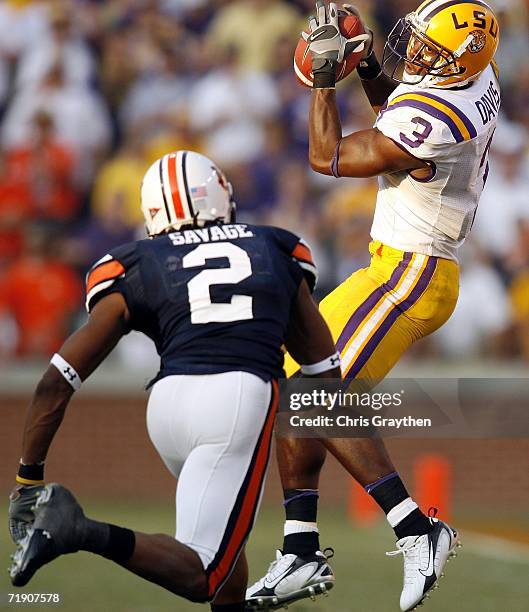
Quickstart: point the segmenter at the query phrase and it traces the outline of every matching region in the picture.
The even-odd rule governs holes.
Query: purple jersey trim
[[[427,92],[413,92],[419,95],[432,99],[443,104],[452,110],[463,122],[465,126],[468,130],[471,138],[475,138],[477,135],[477,131],[474,125],[470,119],[457,107],[451,103],[440,97],[431,93]]]
[[[436,15],[442,11],[452,6],[461,4],[461,0],[453,0],[440,6],[432,10],[425,16],[421,18],[424,21],[428,21]],[[486,3],[479,0],[469,0],[469,4],[474,4],[486,8],[490,8]],[[424,10],[428,9],[428,6],[423,9]]]
[[[416,100],[405,99],[388,107],[385,111],[381,112],[381,116],[388,112],[400,107],[412,107],[421,110],[445,123],[449,128],[453,136],[457,143],[460,143],[466,140],[454,121],[444,112],[428,104],[428,103]]]

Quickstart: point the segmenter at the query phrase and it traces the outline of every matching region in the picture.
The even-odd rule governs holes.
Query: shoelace
[[[416,548],[418,544],[418,541],[415,541],[414,543],[406,547],[398,548],[397,550],[386,552],[386,556],[394,556],[401,555],[401,554],[405,557],[409,554],[412,549]]]
[[[418,543],[418,538],[414,543],[406,547],[400,548],[396,550],[387,552],[386,553],[387,556],[394,556],[402,554],[405,557],[412,549],[416,547]],[[428,511],[428,518],[436,518],[439,510],[435,507],[430,507]]]
[[[280,558],[273,561],[270,565],[267,573],[267,577],[271,580],[273,580],[284,571],[281,566],[281,562],[285,560],[285,555]]]
[[[395,556],[402,555],[404,558],[404,581],[405,585],[413,584],[415,572],[419,564],[419,556],[420,552],[418,549],[419,541],[417,540],[409,545],[393,551],[386,552],[386,556]],[[416,558],[413,558],[412,554],[414,554]]]
[[[282,573],[283,569],[281,566],[281,562],[285,559],[285,554],[282,557],[271,562],[268,569],[267,573],[267,577],[272,580]],[[334,557],[335,553],[334,549],[330,547],[326,547],[322,552],[326,559],[328,560]]]

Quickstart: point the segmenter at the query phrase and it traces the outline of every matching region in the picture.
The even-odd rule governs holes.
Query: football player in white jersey
[[[481,0],[428,0],[398,22],[387,40],[381,66],[374,52],[371,32],[347,40],[339,31],[337,6],[319,1],[306,38],[312,58],[314,79],[310,115],[310,164],[315,171],[337,177],[380,177],[372,234],[370,267],[357,271],[322,301],[319,307],[332,332],[341,357],[342,377],[366,389],[383,379],[413,342],[430,334],[446,322],[456,305],[459,281],[457,251],[470,231],[489,169],[488,156],[500,104],[500,91],[493,59],[499,40],[498,20],[490,6]],[[379,439],[287,439],[278,439],[278,458],[285,498],[286,516],[284,545],[269,573],[247,591],[247,601],[253,609],[271,608],[322,591],[333,572],[330,567],[313,575],[307,560],[319,545],[316,518],[319,474],[328,449],[379,504],[397,535],[397,553],[404,557],[404,585],[400,600],[402,611],[414,609],[437,583],[446,562],[458,543],[457,531],[432,516],[426,516],[412,500]],[[335,95],[336,65],[351,51],[364,51],[358,70],[363,88],[377,116],[374,127],[343,136]],[[287,359],[286,370],[290,376],[299,368],[293,359]],[[358,16],[356,9],[346,5],[345,10]]]

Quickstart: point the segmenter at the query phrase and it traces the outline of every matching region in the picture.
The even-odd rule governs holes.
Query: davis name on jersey
[[[318,278],[309,247],[296,235],[278,228],[236,224],[228,224],[174,232],[118,247],[98,261],[88,273],[86,306],[89,313],[101,298],[115,292],[123,294],[130,314],[130,328],[144,333],[153,340],[161,359],[160,372],[150,384],[168,375],[185,374],[210,374],[231,371],[251,372],[266,381],[282,376],[283,358],[282,349],[290,316],[291,307],[301,281],[305,277],[312,291]]]
[[[488,89],[481,98],[475,102],[476,107],[479,113],[483,125],[486,126],[491,121],[497,119],[501,101],[499,90],[491,79]]]
[[[379,176],[379,190],[372,232],[373,238],[397,249],[457,260],[457,251],[470,231],[489,170],[488,157],[500,105],[500,89],[493,66],[489,66],[478,80],[460,89],[420,88],[405,84],[399,85],[392,94],[378,116],[375,127],[412,155],[425,161],[430,165],[430,176],[418,179],[408,172],[401,172]]]

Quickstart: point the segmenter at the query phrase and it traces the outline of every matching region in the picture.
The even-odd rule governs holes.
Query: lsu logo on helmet
[[[389,35],[384,51],[383,62],[384,72],[398,82],[425,87],[461,87],[476,79],[493,60],[499,41],[499,30],[498,19],[489,5],[481,0],[462,1],[446,0],[426,0],[417,9],[400,20]]]

